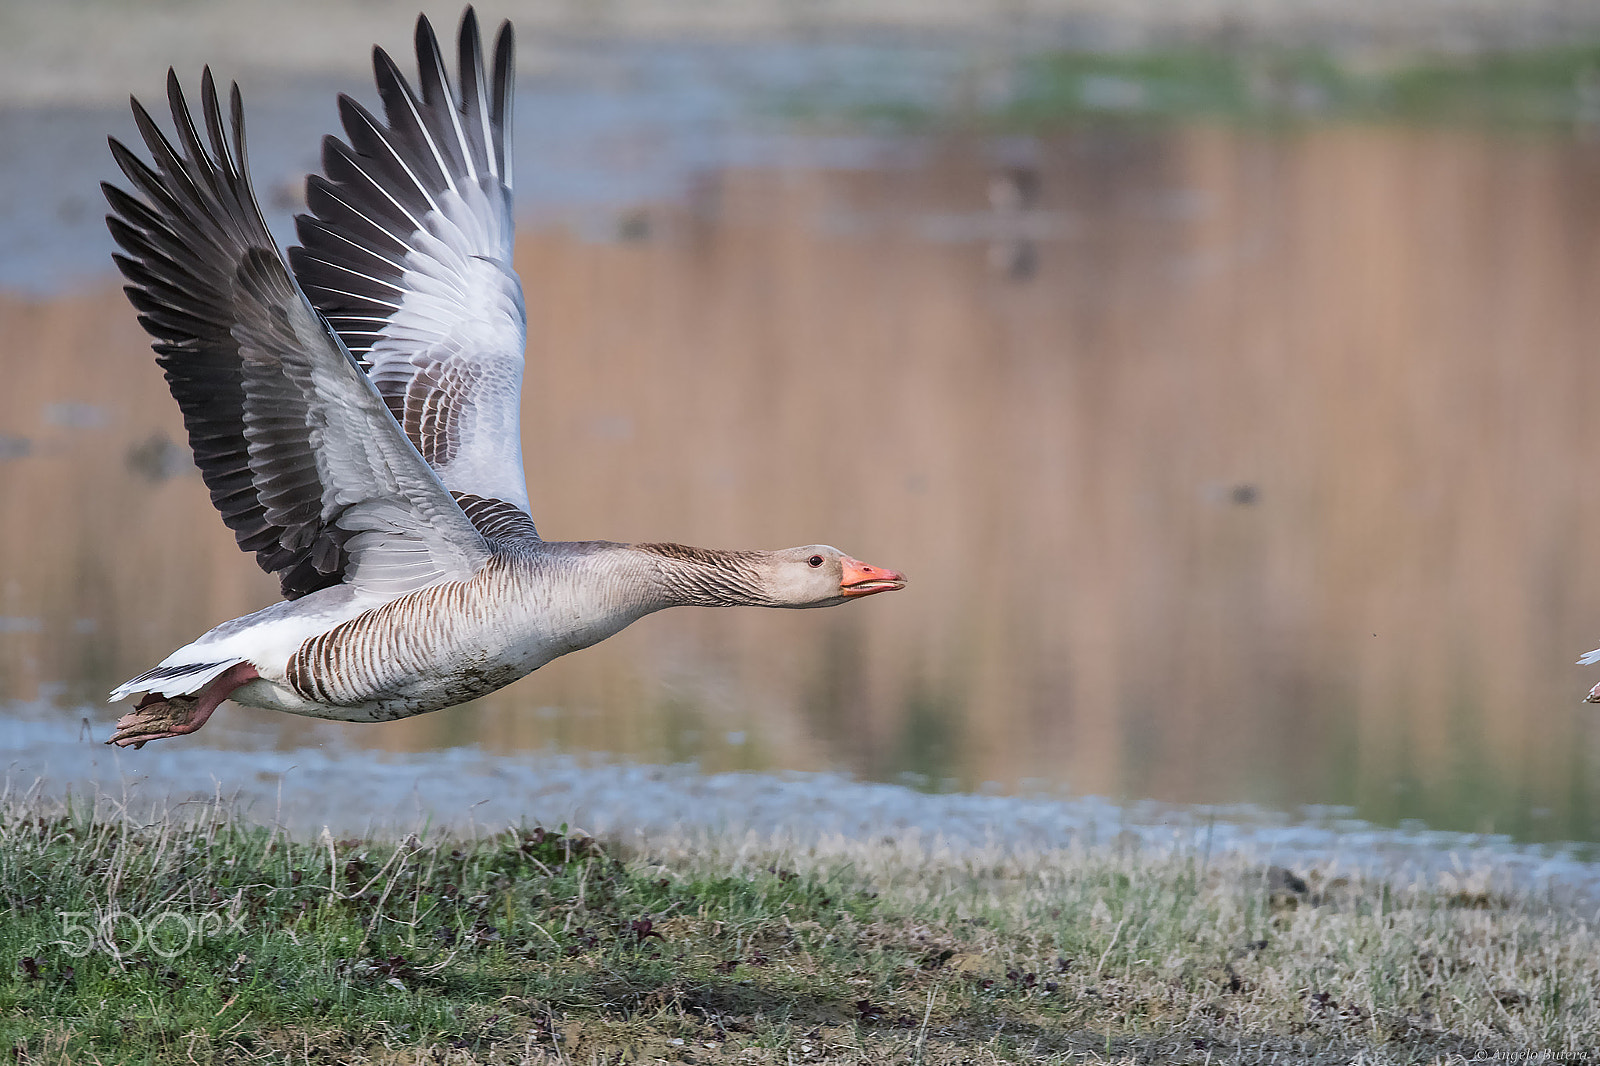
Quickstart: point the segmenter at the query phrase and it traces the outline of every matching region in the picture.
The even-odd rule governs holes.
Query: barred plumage
[[[412,713],[444,706],[495,690],[521,674],[491,669],[488,662],[501,627],[494,615],[482,609],[503,593],[505,561],[494,560],[471,579],[432,586],[392,600],[305,641],[289,660],[285,673],[288,684],[308,700],[336,706],[404,702],[411,706],[418,688],[444,686],[414,706]],[[477,664],[482,666],[476,673],[462,668]],[[497,685],[492,680],[497,673],[506,675]]]

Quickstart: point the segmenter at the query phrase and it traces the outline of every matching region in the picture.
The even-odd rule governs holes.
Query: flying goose
[[[216,627],[111,693],[112,702],[144,693],[107,742],[124,747],[195,732],[223,701],[345,721],[388,721],[447,707],[499,689],[558,657],[605,639],[644,615],[676,605],[820,608],[904,587],[905,577],[819,544],[776,551],[718,550],[667,543],[546,542],[531,518],[520,450],[519,406],[526,328],[520,283],[512,268],[511,151],[513,38],[509,23],[500,26],[487,78],[476,15],[467,8],[458,33],[459,85],[452,88],[437,39],[425,16],[416,23],[419,95],[381,47],[373,50],[382,121],[346,95],[338,100],[347,140],[324,139],[322,176],[313,174],[287,265],[267,230],[248,179],[241,96],[234,85],[226,124],[209,67],[201,82],[202,138],[172,70],[166,86],[177,138],[170,142],[135,98],[131,107],[154,167],[112,138],[111,152],[133,191],[104,184],[126,294],[150,334],[211,499],[242,548],[280,580],[283,601]]]

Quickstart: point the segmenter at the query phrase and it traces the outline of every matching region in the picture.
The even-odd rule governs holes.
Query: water
[[[1246,805],[1176,807],[1150,801],[1116,804],[1099,797],[926,793],[826,772],[707,773],[688,765],[663,766],[553,752],[494,754],[469,746],[414,753],[377,753],[332,742],[278,752],[242,744],[225,751],[195,744],[126,751],[99,744],[88,729],[58,720],[10,722],[10,731],[29,758],[26,774],[7,774],[0,795],[9,800],[31,787],[30,773],[44,775],[44,794],[68,792],[80,812],[90,796],[105,809],[146,821],[220,808],[308,839],[372,834],[386,836],[492,833],[508,826],[561,825],[650,848],[664,837],[758,842],[767,847],[825,848],[841,839],[990,862],[998,855],[1060,849],[1116,850],[1191,857],[1204,866],[1211,856],[1232,853],[1253,862],[1337,875],[1379,876],[1401,885],[1430,884],[1479,892],[1517,890],[1590,911],[1600,899],[1600,863],[1591,844],[1521,844],[1502,835],[1442,832],[1416,823],[1378,829],[1341,807],[1308,807],[1289,815]]]
[[[516,253],[531,314],[523,444],[534,516],[545,535],[765,548],[822,541],[911,575],[909,590],[824,612],[679,610],[652,617],[479,703],[388,725],[345,726],[229,707],[184,745],[253,751],[458,749],[734,771],[816,771],[922,788],[1296,810],[1317,803],[1372,822],[1545,840],[1600,841],[1596,720],[1580,699],[1600,674],[1570,664],[1600,640],[1600,494],[1591,489],[1600,326],[1600,146],[1561,135],[1343,124],[1264,131],[1215,126],[1086,125],[1041,135],[812,136],[743,114],[710,89],[682,109],[627,107],[648,79],[609,99],[620,117],[599,142],[574,132],[554,158],[605,162],[617,185],[541,180],[537,134],[522,130],[519,175],[548,194],[528,203]],[[77,265],[109,250],[91,225],[54,252],[74,265],[36,286],[12,257],[0,319],[0,698],[11,710],[15,771],[46,763],[38,735],[88,717],[100,737],[116,715],[100,695],[214,624],[270,602],[275,585],[233,546],[185,455],[180,420],[116,284]]]

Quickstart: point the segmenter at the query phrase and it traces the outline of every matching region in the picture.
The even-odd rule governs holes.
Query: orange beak
[[[872,566],[845,555],[842,560],[843,572],[841,583],[841,594],[847,597],[859,597],[886,591],[898,590],[905,587],[906,577],[900,572]]]

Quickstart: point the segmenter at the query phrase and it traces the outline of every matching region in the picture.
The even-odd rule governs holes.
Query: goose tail
[[[153,692],[165,696],[191,695],[198,692],[229,668],[247,660],[236,657],[203,662],[166,662],[122,684],[112,691],[108,702],[116,702],[141,692]]]

